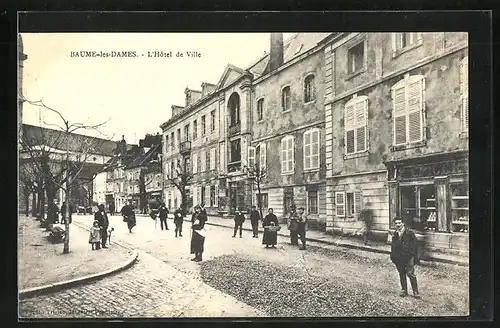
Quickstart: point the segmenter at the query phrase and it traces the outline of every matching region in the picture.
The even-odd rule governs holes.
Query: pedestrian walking
[[[130,233],[132,232],[132,228],[136,226],[136,220],[135,213],[132,206],[132,202],[130,200],[129,203],[124,205],[121,210],[121,214],[124,218],[123,221],[126,222]]]
[[[101,234],[100,234],[102,242],[102,248],[107,248],[107,246],[106,246],[109,223],[108,217],[105,210],[105,206],[101,203],[98,207],[99,211],[94,215],[96,222],[97,220],[101,229]]]
[[[196,256],[191,260],[197,262],[202,261],[202,255],[204,251],[205,231],[204,227],[207,220],[207,216],[202,214],[202,208],[196,205],[195,210],[192,219],[192,227],[191,246],[190,253]]]
[[[114,216],[115,214],[115,207],[114,203],[110,203],[109,206],[109,208],[110,216]]]
[[[93,225],[90,230],[89,243],[91,244],[92,250],[98,250],[100,249],[101,239],[101,228],[99,225],[99,221],[95,220],[94,219]]]
[[[279,229],[279,226],[278,219],[274,213],[273,212],[273,208],[269,208],[268,213],[263,220],[263,224],[264,232],[263,237],[262,244],[266,245],[267,249],[270,245],[273,249],[277,243],[277,229]]]
[[[288,228],[290,232],[291,244],[294,245],[298,245],[298,236],[297,232],[298,226],[298,216],[296,212],[296,209],[294,205],[292,205],[291,210],[291,212],[288,221]]]
[[[202,202],[199,207],[200,211],[200,213],[201,219],[205,221],[205,223],[208,219],[208,215],[207,212],[205,208],[205,204],[206,203]]]
[[[306,239],[307,221],[307,217],[304,213],[304,209],[302,206],[299,210],[297,224],[297,234],[301,241],[302,245],[299,249],[302,250],[306,250]]]
[[[182,228],[184,219],[183,218],[183,212],[181,206],[179,206],[179,207],[174,213],[175,234],[175,237],[179,236],[182,237]]]
[[[414,269],[414,263],[417,252],[417,240],[415,235],[400,218],[395,218],[394,222],[396,229],[392,236],[391,251],[390,257],[392,262],[395,264],[400,278],[400,282],[402,290],[399,296],[404,297],[408,295],[407,282],[407,277],[409,278],[414,297],[420,298],[418,290],[417,280]]]
[[[238,230],[239,228],[239,235],[241,239],[242,237],[242,226],[245,220],[245,217],[243,213],[239,210],[238,210],[234,218],[234,223],[235,223],[233,236],[231,237],[235,238]]]
[[[255,205],[253,205],[251,209],[250,216],[251,223],[253,232],[253,238],[258,238],[258,232],[259,222],[261,219],[260,212],[258,211],[257,210]]]
[[[163,230],[163,226],[165,226],[165,230],[169,230],[167,223],[167,220],[169,212],[164,202],[162,202],[159,209],[159,215],[161,227],[161,230]]]

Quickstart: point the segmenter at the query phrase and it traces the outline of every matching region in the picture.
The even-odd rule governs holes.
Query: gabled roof
[[[161,144],[159,144],[151,148],[146,152],[134,158],[131,163],[127,165],[126,169],[129,169],[145,165],[156,156],[161,150]]]
[[[223,88],[226,83],[225,83],[228,78],[231,77],[231,73],[234,72],[232,75],[233,75],[233,79],[229,81],[231,81],[231,82],[237,79],[243,75],[248,74],[249,72],[242,69],[231,64],[227,64],[227,65],[216,86],[216,90]]]

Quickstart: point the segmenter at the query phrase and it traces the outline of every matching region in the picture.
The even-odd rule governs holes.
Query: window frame
[[[343,192],[335,192],[334,194],[335,200],[334,198],[335,208],[335,215],[340,218],[345,218],[346,216],[346,193],[342,191]],[[339,206],[341,206],[343,210],[343,214],[339,214]],[[342,196],[343,201],[339,203],[338,200],[338,196]]]
[[[307,192],[307,213],[310,215],[319,215],[319,194],[318,190],[310,190],[308,191]],[[315,201],[315,208],[316,212],[312,212],[311,209],[311,196],[310,198],[311,193],[315,193],[316,194]]]
[[[399,147],[422,143],[426,141],[426,136],[425,103],[426,105],[425,88],[426,88],[424,75],[410,75],[407,73],[403,78],[391,87],[392,101],[392,132],[393,136],[392,145],[394,147]],[[409,110],[409,91],[408,91],[410,84],[420,82],[420,110]],[[420,124],[420,137],[418,140],[410,141],[410,114],[414,113],[419,112]],[[405,143],[396,143],[396,119],[403,116],[405,117]],[[396,91],[402,88],[404,88],[404,114],[396,113]]]
[[[318,128],[311,128],[303,133],[303,165],[304,171],[316,171],[320,169],[321,163],[320,164],[321,158],[320,156],[321,152],[321,130]],[[313,154],[314,143],[313,142],[313,137],[314,133],[318,133],[317,144],[317,154]],[[310,140],[309,149],[309,154],[307,154],[306,149],[307,144],[306,143],[306,135],[310,135],[309,140]],[[317,156],[317,166],[313,166],[313,158]],[[307,158],[311,158],[309,160],[310,165],[307,168],[306,162]]]
[[[282,113],[289,112],[292,110],[291,93],[291,85],[290,84],[282,86],[280,94],[281,98],[280,103],[281,101],[281,111]],[[289,108],[285,109],[284,104],[284,97],[283,99],[285,89],[287,89],[288,90]]]
[[[206,171],[206,151],[204,150],[200,152],[200,173],[202,173]]]
[[[267,166],[267,146],[265,142],[261,142],[256,148],[256,156],[257,154],[257,148],[259,148],[259,157],[258,159],[259,163],[259,167],[261,170],[265,170]]]
[[[193,154],[193,159],[192,166],[193,174],[199,173],[198,172],[198,154],[196,153]]]
[[[198,137],[198,131],[197,124],[198,126],[197,122],[198,123],[197,119],[194,119],[193,122],[193,128],[192,130],[193,138],[191,139],[196,140]]]
[[[416,48],[423,44],[423,32],[394,32],[391,34],[392,46],[392,54],[393,58],[398,56],[406,52]],[[408,44],[403,47],[402,44],[402,37],[406,34],[410,34],[413,40],[411,44]]]
[[[281,174],[283,175],[294,174],[295,170],[295,137],[292,135],[288,135],[284,137],[283,137],[280,142],[280,154],[281,170]],[[283,144],[284,142],[287,146],[286,151],[286,162],[284,166],[284,157],[283,155],[285,150],[283,148]],[[288,142],[290,139],[292,146],[290,150],[288,147]],[[291,169],[289,171],[288,168],[290,165]]]
[[[367,153],[369,150],[369,133],[368,124],[369,104],[369,100],[367,96],[358,96],[355,94],[344,106],[344,158],[355,155],[360,154]],[[364,126],[364,146],[365,146],[363,150],[358,150],[358,130]],[[347,132],[353,131],[354,135],[353,152],[348,152],[348,141]],[[364,122],[358,122],[358,117],[359,117],[356,106],[361,103],[364,103],[363,112]],[[347,110],[351,105],[353,109],[353,122],[350,124],[348,124],[347,117],[348,115]]]
[[[211,171],[216,169],[216,149],[217,148],[214,147],[210,148],[210,166],[209,168]]]
[[[346,51],[347,57],[346,64],[347,62],[347,70],[346,75],[347,73],[347,79],[366,71],[367,67],[367,41],[365,37],[363,37],[360,41],[359,39],[351,44]],[[363,56],[361,60],[362,64],[360,68],[351,70],[350,64],[349,66],[352,50],[361,45],[362,45],[363,52]]]
[[[201,137],[207,136],[206,135],[206,115],[202,115],[201,118]]]
[[[264,115],[263,116],[264,106],[264,97],[260,97],[262,98],[257,99],[256,105],[257,111],[257,122],[259,122],[263,121]]]
[[[216,111],[215,109],[211,111],[210,110],[211,126],[211,130],[210,128],[211,133],[215,132],[216,131],[215,127],[216,123]]]
[[[316,76],[314,72],[310,72],[304,77],[303,84],[303,94],[304,104],[307,104],[315,102],[317,97],[316,96]],[[308,82],[309,82],[309,98],[307,98],[308,94],[307,93],[307,88]],[[312,78],[312,82],[307,80],[311,78]]]

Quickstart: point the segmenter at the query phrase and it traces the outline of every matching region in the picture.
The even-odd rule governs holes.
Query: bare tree
[[[66,202],[65,215],[65,233],[63,254],[69,253],[70,230],[69,227],[71,192],[74,183],[78,180],[83,169],[88,159],[96,153],[96,150],[104,140],[94,137],[86,138],[76,147],[71,147],[70,142],[74,137],[73,133],[82,130],[92,130],[97,132],[101,135],[106,136],[98,129],[110,120],[94,125],[88,125],[81,123],[70,123],[59,111],[44,104],[43,101],[31,101],[24,99],[24,101],[30,104],[50,111],[58,115],[63,125],[44,123],[45,125],[56,127],[62,134],[63,140],[59,143],[57,149],[64,149],[63,153],[58,153],[50,149],[48,154],[45,154],[46,158],[34,157],[32,162],[41,170],[38,171],[46,174],[45,178],[50,182],[51,194],[56,194],[52,190],[62,189],[65,193]],[[51,170],[51,166],[59,168],[55,170]],[[34,154],[33,149],[27,148],[31,150],[31,154]]]
[[[267,171],[266,167],[257,162],[253,163],[255,164],[249,166],[245,166],[244,169],[249,175],[251,178],[253,182],[257,187],[258,194],[257,195],[257,202],[259,209],[261,218],[263,218],[262,204],[261,187],[262,185],[265,181],[267,177]]]
[[[188,193],[186,190],[186,188],[190,183],[193,177],[191,170],[186,166],[188,166],[185,159],[183,165],[178,164],[174,171],[176,172],[168,172],[167,176],[167,180],[171,183],[178,189],[181,194],[181,208],[183,212],[183,216],[187,214],[188,198]]]

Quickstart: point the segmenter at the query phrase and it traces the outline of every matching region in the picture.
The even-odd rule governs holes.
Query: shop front
[[[393,222],[394,217],[400,217],[409,224],[411,228],[427,236],[431,244],[439,248],[445,248],[468,249],[469,211],[468,164],[468,151],[458,151],[444,154],[426,155],[421,157],[393,160],[389,160],[385,162],[388,172],[390,230],[395,228]]]

